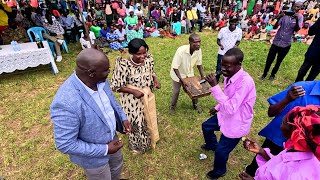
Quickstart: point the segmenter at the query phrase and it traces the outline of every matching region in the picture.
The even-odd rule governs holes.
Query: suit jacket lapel
[[[86,104],[97,114],[104,123],[105,124],[108,126],[107,120],[105,118],[99,107],[94,100],[90,95],[88,92],[78,80],[76,78],[74,73],[72,76],[72,81],[75,86],[76,89],[80,91],[79,92],[80,95],[83,99]]]

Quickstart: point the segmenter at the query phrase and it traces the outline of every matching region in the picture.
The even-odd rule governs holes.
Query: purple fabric
[[[160,18],[160,11],[154,10],[152,13],[152,17],[157,20]]]
[[[283,16],[279,21],[279,25],[280,27],[277,33],[273,42],[273,44],[279,47],[283,47],[282,48],[290,46],[292,41],[292,36],[293,36],[296,24],[296,19],[289,16]],[[298,22],[303,21],[303,17],[301,16],[298,17]],[[301,19],[302,17],[302,20]]]

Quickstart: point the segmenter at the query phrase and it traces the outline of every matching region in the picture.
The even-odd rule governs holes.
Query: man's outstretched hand
[[[218,83],[217,79],[216,78],[215,74],[212,73],[208,75],[205,77],[205,79],[212,87],[217,85]]]

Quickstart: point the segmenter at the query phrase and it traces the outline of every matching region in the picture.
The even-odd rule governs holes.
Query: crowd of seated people
[[[243,33],[243,38],[247,40],[255,40],[271,42],[276,33],[278,28],[274,28],[279,16],[283,16],[281,9],[284,5],[290,6],[291,2],[269,1],[258,1],[252,4],[245,1],[225,1],[213,0],[208,2],[199,0],[195,1],[188,1],[184,3],[180,1],[154,0],[148,4],[147,1],[135,1],[107,0],[94,3],[91,1],[87,4],[80,0],[77,5],[75,2],[58,1],[54,1],[50,4],[45,6],[43,4],[20,1],[16,4],[9,3],[7,4],[1,2],[0,15],[0,31],[1,43],[8,44],[13,40],[20,42],[25,42],[30,41],[26,33],[27,30],[34,27],[43,27],[46,31],[43,35],[44,39],[54,43],[54,54],[58,61],[62,61],[61,46],[64,42],[69,43],[80,42],[82,48],[91,47],[108,48],[122,51],[126,48],[129,41],[134,38],[161,37],[167,37],[174,38],[183,33],[191,33],[197,29],[200,33],[203,29],[217,31],[226,26],[228,26],[230,17],[235,17],[239,20],[238,27],[242,29]],[[306,1],[301,6],[299,13],[303,16],[304,21],[298,23],[304,23],[294,37],[294,41],[310,44],[314,37],[308,35],[308,28],[314,24],[320,15],[317,3],[312,1]]]

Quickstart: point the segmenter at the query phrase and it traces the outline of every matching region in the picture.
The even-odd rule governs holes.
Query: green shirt
[[[90,28],[90,31],[94,32],[96,38],[100,37],[100,32],[101,28],[98,26],[94,26],[93,24]]]
[[[138,22],[137,16],[132,16],[134,17],[127,16],[126,21],[128,25],[136,25]]]

